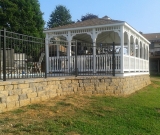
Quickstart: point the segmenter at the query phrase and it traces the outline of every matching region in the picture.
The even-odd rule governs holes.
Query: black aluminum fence
[[[45,77],[45,40],[41,38],[37,38],[12,32],[7,31],[4,29],[5,30],[0,30],[0,79],[3,79],[4,81],[7,79],[11,79],[30,78],[36,78]]]
[[[114,43],[110,45],[99,43],[98,42],[93,48],[93,44],[85,43],[78,41],[73,41],[72,40],[70,49],[68,49],[68,42],[66,41],[60,41],[52,40],[49,45],[49,58],[47,58],[49,66],[48,68],[49,72],[48,76],[88,76],[107,75],[115,75],[115,55],[113,50],[115,50],[114,45]],[[93,52],[95,46],[96,49],[95,54],[95,56]]]
[[[0,31],[0,79],[5,81],[8,79],[12,79],[35,78],[40,78],[50,76],[86,76],[109,75],[115,75],[115,69],[119,68],[121,65],[114,62],[119,60],[119,56],[115,56],[115,48],[114,43],[112,44],[96,43],[96,47],[91,43],[86,43],[76,40],[71,42],[70,49],[68,42],[64,40],[59,41],[55,40],[50,41],[48,45],[49,57],[46,58],[45,51],[45,39],[24,35],[12,32],[7,31],[4,29]]]

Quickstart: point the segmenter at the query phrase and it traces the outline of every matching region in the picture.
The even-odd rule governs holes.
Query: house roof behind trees
[[[66,29],[71,28],[84,27],[91,26],[102,25],[111,24],[122,23],[125,21],[114,20],[106,18],[94,18],[96,19],[91,19],[84,21],[74,23],[66,25],[53,28],[49,29],[50,30]]]
[[[146,34],[142,34],[143,36],[151,42],[160,42],[160,33],[150,33]]]

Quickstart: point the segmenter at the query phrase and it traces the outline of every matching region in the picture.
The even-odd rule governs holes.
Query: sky
[[[39,0],[41,11],[44,13],[43,18],[47,24],[47,21],[48,23],[51,14],[55,9],[56,6],[61,5],[65,6],[70,12],[70,13],[72,17],[72,21],[76,21],[81,19],[81,16],[85,15],[88,13],[95,14],[93,15],[98,15],[99,18],[106,16],[106,15],[112,19],[117,20],[124,21],[126,22],[135,29],[144,33],[160,33],[160,0]]]

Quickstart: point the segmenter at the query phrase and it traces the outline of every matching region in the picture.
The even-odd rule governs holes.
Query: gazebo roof
[[[100,25],[113,24],[120,23],[124,23],[124,21],[114,20],[106,18],[97,18],[95,19],[90,19],[85,21],[79,22],[74,23],[66,25],[53,28],[49,29],[50,30],[66,29],[71,28],[83,27],[92,26]]]
[[[120,29],[120,27],[111,27],[114,26],[122,26],[122,25],[126,27],[126,30],[130,30],[131,31],[135,34],[140,37],[148,43],[150,43],[147,39],[132,27],[124,21],[110,19],[110,18],[106,16],[102,18],[99,18],[91,19],[84,21],[78,22],[66,25],[61,26],[48,29],[44,30],[44,33],[50,33],[50,36],[59,36],[63,35],[63,36],[68,34],[67,32],[72,30],[74,31],[72,32],[77,34],[73,37],[78,40],[82,40],[86,42],[92,42],[90,35],[87,34],[87,31],[88,31],[88,32],[93,28],[102,28],[107,29],[108,33],[108,34],[104,32],[104,33],[101,34],[101,38],[100,38],[96,41],[100,42],[104,41],[107,36],[112,34],[113,37],[114,35],[114,30]],[[76,31],[76,30],[80,30],[81,31]],[[85,30],[87,30],[86,32]],[[102,31],[104,31],[103,29]],[[101,29],[100,30],[101,32]]]

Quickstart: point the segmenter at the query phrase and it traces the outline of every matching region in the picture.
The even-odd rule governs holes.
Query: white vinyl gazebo
[[[115,51],[115,76],[129,76],[136,75],[149,74],[149,44],[151,43],[132,27],[124,21],[113,20],[107,17],[102,18],[92,19],[67,25],[45,30],[46,38],[45,42],[46,52],[47,73],[54,72],[63,72],[64,67],[62,65],[62,59],[67,58],[66,65],[66,69],[69,73],[70,68],[75,68],[73,61],[77,58],[77,67],[79,71],[89,71],[95,74],[99,72],[105,71],[109,71],[113,69],[112,64],[113,55],[108,52],[106,48],[110,47],[111,52]],[[78,54],[75,59],[75,52],[73,48],[76,46],[80,50],[86,50],[85,54]],[[50,55],[51,49],[56,45],[54,48],[56,53],[54,55]],[[67,54],[61,56],[60,51],[63,52]],[[114,44],[115,46],[114,51],[112,45]],[[92,49],[92,53],[88,52]],[[57,64],[60,62],[61,66]],[[55,68],[55,64],[57,67],[59,68]],[[61,62],[58,61],[61,59]],[[85,48],[87,45],[87,49]]]

